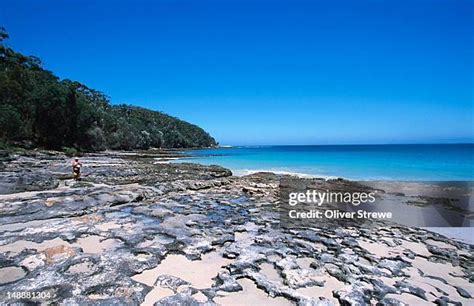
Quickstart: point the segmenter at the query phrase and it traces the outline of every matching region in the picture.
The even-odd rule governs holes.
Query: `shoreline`
[[[278,146],[256,147],[239,147],[228,150],[219,148],[207,150],[189,151],[183,157],[183,162],[189,157],[189,162],[194,162],[206,164],[217,164],[230,169],[237,175],[241,175],[258,171],[285,172],[303,176],[328,177],[339,177],[356,181],[388,180],[393,181],[474,181],[471,155],[474,151],[474,145],[470,144],[462,145],[452,144],[443,145],[416,145],[378,146],[380,145],[351,147],[345,146]]]
[[[0,234],[0,278],[0,290],[20,291],[25,289],[45,292],[46,288],[56,295],[48,302],[75,303],[114,303],[151,305],[159,300],[161,304],[206,302],[227,304],[230,300],[245,302],[245,296],[269,304],[278,302],[289,305],[322,301],[335,305],[359,301],[386,303],[394,298],[399,301],[432,302],[444,296],[439,292],[448,292],[450,300],[471,303],[474,290],[468,280],[468,265],[473,259],[471,252],[474,246],[423,229],[398,225],[379,229],[334,227],[305,229],[300,227],[287,229],[278,226],[279,181],[286,174],[258,173],[237,177],[226,168],[188,163],[156,163],[155,158],[173,158],[172,154],[157,156],[149,153],[122,154],[115,152],[83,155],[83,181],[75,182],[70,179],[70,158],[61,154],[30,153],[1,159],[0,191],[6,196],[1,196],[0,218],[3,230]],[[315,180],[330,189],[334,186],[355,186],[353,182],[342,180]],[[450,284],[436,282],[426,275],[449,279]],[[52,279],[47,271],[57,275]]]
[[[454,240],[474,246],[474,227],[422,227],[422,228],[435,233],[445,236],[446,238]]]

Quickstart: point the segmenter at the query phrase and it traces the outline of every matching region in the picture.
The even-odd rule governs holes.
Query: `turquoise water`
[[[186,153],[193,156],[187,161],[205,164],[217,164],[230,169],[237,175],[247,174],[256,171],[269,171],[285,173],[294,173],[326,177],[342,177],[350,179],[369,180],[379,179],[388,180],[427,180],[438,181],[461,180],[474,180],[474,144],[445,144],[443,145],[345,145],[323,146],[264,146],[221,148],[190,151]]]

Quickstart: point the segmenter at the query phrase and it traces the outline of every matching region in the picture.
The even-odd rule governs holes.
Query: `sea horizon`
[[[336,144],[338,143],[330,144],[263,144],[233,145],[227,144],[221,145],[217,145],[216,148],[254,147],[284,147],[289,146],[287,147],[296,146],[411,146],[434,145],[474,145],[474,142],[435,142],[425,143],[421,142],[419,143],[359,143],[346,143]]]

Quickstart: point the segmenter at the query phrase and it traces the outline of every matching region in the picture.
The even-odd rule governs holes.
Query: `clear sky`
[[[218,0],[108,1],[82,1],[76,0],[48,1],[0,0],[0,22],[10,34],[9,45],[23,53],[40,56],[45,67],[61,77],[77,80],[110,96],[112,103],[127,103],[162,111],[199,125],[208,131],[222,144],[295,144],[472,142],[474,138],[473,109],[473,1],[439,0],[381,1],[322,1]]]

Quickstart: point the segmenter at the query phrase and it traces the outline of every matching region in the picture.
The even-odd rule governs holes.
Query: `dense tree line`
[[[111,105],[107,96],[78,82],[69,80],[61,80],[51,72],[42,68],[41,62],[37,57],[24,55],[6,46],[4,41],[9,37],[4,28],[0,28],[0,142],[11,143],[49,148],[71,147],[86,150],[123,149],[146,149],[152,147],[179,148],[216,146],[214,139],[200,127],[156,111],[127,105]]]

